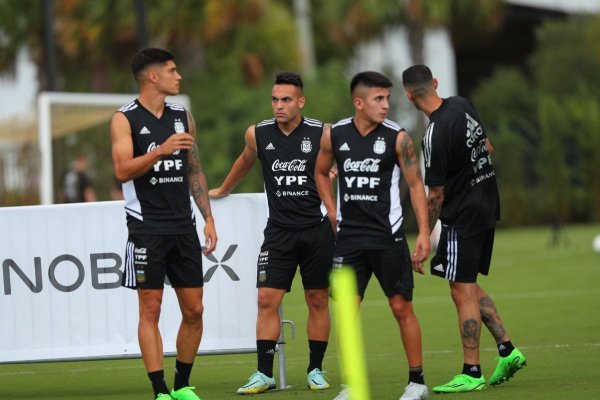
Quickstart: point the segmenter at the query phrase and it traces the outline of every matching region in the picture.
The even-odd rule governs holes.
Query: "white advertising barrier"
[[[118,201],[77,204],[5,208],[0,210],[0,316],[0,362],[13,362],[88,358],[107,358],[140,355],[137,339],[138,307],[136,291],[120,287],[127,233],[123,203]],[[267,216],[265,194],[237,194],[211,203],[219,239],[216,251],[207,257],[203,255],[204,287],[204,331],[199,353],[213,353],[255,351],[256,301],[256,264]],[[174,353],[176,337],[181,318],[175,292],[166,284],[160,323],[165,353]],[[199,237],[203,244],[203,220],[197,211]]]

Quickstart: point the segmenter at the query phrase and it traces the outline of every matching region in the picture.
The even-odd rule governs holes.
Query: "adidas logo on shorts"
[[[440,272],[444,272],[444,268],[442,264],[439,264],[435,266],[434,265],[433,270]]]

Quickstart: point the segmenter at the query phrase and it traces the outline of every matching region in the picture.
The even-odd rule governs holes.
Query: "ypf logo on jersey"
[[[305,137],[301,143],[301,151],[305,153],[310,153],[312,149],[312,144],[310,140],[310,139]]]
[[[373,147],[373,151],[377,154],[382,154],[385,152],[386,148],[386,144],[382,137],[378,137],[375,142]]]

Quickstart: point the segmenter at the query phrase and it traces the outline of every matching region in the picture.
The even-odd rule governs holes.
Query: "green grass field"
[[[550,228],[535,228],[503,230],[497,232],[491,276],[480,280],[480,284],[491,294],[497,305],[513,343],[523,351],[528,359],[528,367],[521,371],[508,383],[476,393],[452,395],[430,395],[431,398],[491,399],[600,399],[600,255],[591,250],[592,237],[600,233],[600,225],[566,227],[569,245],[549,248]],[[140,359],[56,363],[0,365],[0,399],[79,399],[149,400],[153,396]],[[447,381],[462,368],[462,353],[457,328],[456,315],[445,280],[428,276],[416,276],[415,308],[422,327],[426,382],[430,387]],[[361,310],[372,399],[398,399],[406,383],[407,367],[397,327],[376,280],[372,280]],[[305,328],[306,310],[298,278],[293,289],[284,301],[284,318],[294,320],[296,327],[296,336],[294,340],[286,327],[287,378],[291,389],[259,395],[261,400],[278,399],[332,399],[337,394],[340,381],[340,369],[334,330],[324,365],[331,379],[332,389],[317,393],[307,390],[305,381],[308,358]],[[204,356],[198,358],[191,378],[203,400],[239,399],[235,391],[256,368],[255,354]],[[497,354],[493,340],[487,331],[482,331],[481,362],[484,374],[488,379],[493,371]],[[165,365],[168,383],[172,383],[174,359],[168,358]]]

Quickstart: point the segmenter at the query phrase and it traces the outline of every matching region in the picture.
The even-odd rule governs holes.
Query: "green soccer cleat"
[[[195,387],[186,386],[177,390],[172,390],[171,393],[171,397],[175,400],[201,400],[194,392]]]
[[[493,386],[498,385],[512,378],[513,375],[519,370],[525,367],[527,362],[522,352],[515,348],[507,357],[498,357],[498,363],[496,368],[490,379],[489,384]]]
[[[267,376],[261,372],[257,371],[251,376],[246,384],[238,389],[237,392],[239,394],[256,394],[266,392],[266,391],[275,389],[276,387],[275,379]]]
[[[324,372],[319,369],[320,368],[316,368],[308,373],[307,378],[307,385],[310,389],[315,390],[321,390],[328,389],[330,386],[324,373]]]
[[[172,397],[168,394],[159,393],[156,398],[155,400],[172,400]]]
[[[436,393],[455,393],[477,391],[485,389],[486,385],[485,383],[485,379],[482,375],[480,378],[474,378],[468,375],[464,374],[460,374],[455,376],[451,381],[443,385],[440,385],[432,388],[432,391]]]

